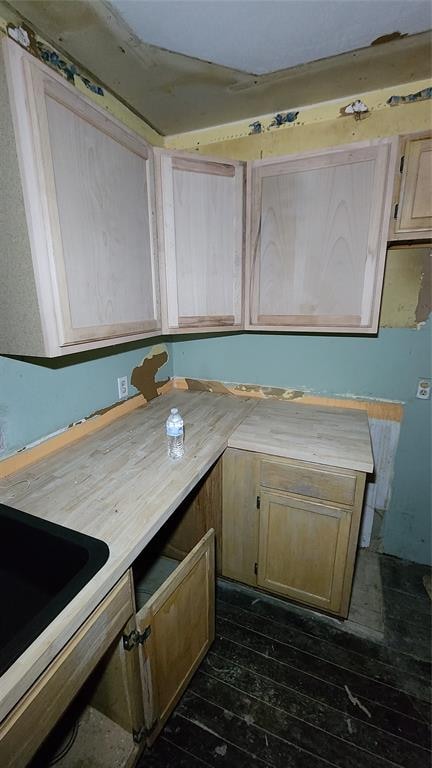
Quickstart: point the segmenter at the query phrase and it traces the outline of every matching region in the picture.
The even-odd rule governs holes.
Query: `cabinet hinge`
[[[144,737],[148,737],[152,734],[156,727],[159,719],[155,719],[155,720],[149,728],[143,726],[138,730],[134,729],[132,730],[133,740],[135,743],[140,744]]]
[[[399,170],[401,174],[403,171],[405,159],[405,156],[403,155],[400,160],[400,165]]]
[[[147,640],[151,633],[151,626],[147,626],[141,634],[136,629],[127,635],[123,635],[122,639],[123,641],[123,646],[125,650],[129,651],[136,647],[137,645],[142,644]]]
[[[394,209],[394,219],[397,219],[398,213],[399,204],[397,203],[396,202]]]
[[[261,501],[259,494],[256,498],[256,505],[257,509],[260,509]]]
[[[256,561],[254,564],[254,572],[256,576],[258,573],[258,564]]]

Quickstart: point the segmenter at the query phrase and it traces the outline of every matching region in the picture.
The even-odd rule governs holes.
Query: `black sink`
[[[102,541],[0,504],[0,676],[4,673],[8,668],[64,608],[107,561],[109,554],[108,546]]]

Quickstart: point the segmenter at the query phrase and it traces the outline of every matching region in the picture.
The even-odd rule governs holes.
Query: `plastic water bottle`
[[[184,454],[184,441],[183,420],[177,408],[171,408],[171,411],[166,423],[166,429],[168,448],[168,456],[173,459],[181,458]]]

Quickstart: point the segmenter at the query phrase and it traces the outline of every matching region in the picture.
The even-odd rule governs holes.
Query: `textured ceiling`
[[[47,40],[77,63],[164,136],[222,124],[335,99],[349,97],[367,91],[428,78],[431,72],[431,39],[429,33],[421,33],[383,44],[372,46],[268,74],[255,75],[166,50],[141,41],[112,7],[100,0],[11,0],[6,5],[15,10]],[[268,42],[263,35],[260,45],[265,48]],[[166,0],[160,0],[161,7],[167,5]],[[259,0],[260,4],[266,5],[267,0]]]
[[[378,37],[395,31],[411,35],[431,28],[431,3],[427,0],[111,0],[111,4],[118,12],[141,41],[217,64],[255,74],[269,73],[368,46]]]

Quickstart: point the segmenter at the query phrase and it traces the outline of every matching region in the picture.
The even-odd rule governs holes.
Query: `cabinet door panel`
[[[337,612],[340,608],[352,513],[337,508],[299,500],[282,493],[270,493],[266,491],[261,493],[258,571],[257,585],[274,592],[285,595],[301,602]]]
[[[145,320],[154,319],[155,311],[152,281],[145,278],[152,273],[149,212],[148,208],[147,159],[78,115],[55,99],[47,96],[46,103],[59,223],[62,243],[65,284],[70,312],[69,341],[87,329],[103,326],[125,326],[140,328]]]
[[[160,331],[159,287],[155,245],[155,202],[152,149],[139,137],[83,96],[61,77],[24,52],[10,49],[11,90],[19,116],[17,133],[22,159],[22,174],[41,312],[49,345],[57,355],[61,348],[105,340]],[[30,135],[31,141],[23,144]]]
[[[401,233],[422,232],[424,236],[430,235],[432,227],[432,140],[430,137],[408,140],[405,147],[403,172],[396,230]]]
[[[256,564],[258,560],[258,545],[259,513],[257,507],[257,502],[259,475],[259,456],[252,452],[227,448],[223,457],[223,502],[222,525],[222,574],[228,577],[253,586],[257,585]]]
[[[148,744],[153,743],[176,704],[214,639],[214,589],[214,530],[210,530],[150,599],[137,615],[137,627],[140,633],[147,629],[148,637],[142,648],[141,656],[144,682],[144,706],[146,726],[149,733]]]
[[[161,224],[165,260],[166,324],[169,329],[238,326],[242,321],[242,250],[243,228],[243,168],[241,163],[210,160],[184,155],[160,153],[160,177]]]
[[[311,327],[317,330],[375,331],[377,326],[386,244],[391,192],[388,177],[391,160],[394,166],[395,154],[391,140],[382,140],[366,146],[358,145],[307,156],[297,156],[253,162],[251,170],[251,192],[252,198],[250,248],[250,328],[259,327],[300,330]]]

